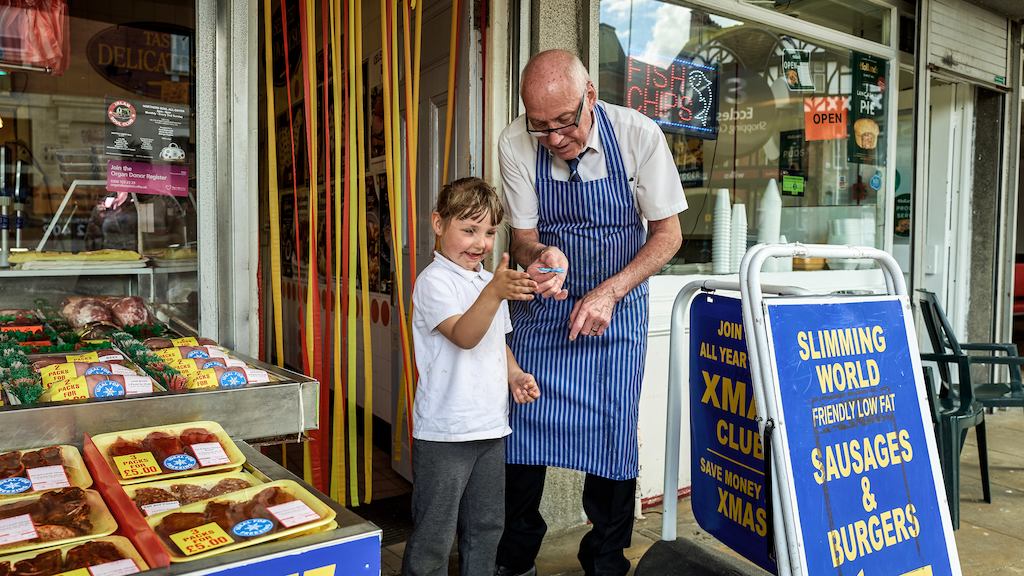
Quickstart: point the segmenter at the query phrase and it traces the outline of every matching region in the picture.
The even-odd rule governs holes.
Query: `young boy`
[[[456,532],[459,536],[460,575],[466,576],[493,575],[497,546],[504,527],[504,439],[511,431],[508,422],[508,394],[518,403],[530,403],[541,394],[533,376],[522,371],[505,343],[505,334],[512,330],[506,299],[531,300],[537,284],[525,273],[509,269],[507,253],[493,274],[484,269],[481,262],[491,253],[497,228],[504,218],[504,208],[492,187],[479,178],[464,178],[442,188],[432,220],[438,248],[431,264],[418,276],[413,296],[413,334],[419,380],[414,407],[412,462],[414,476],[413,507],[414,529],[404,552],[403,573],[407,576],[443,576],[448,574],[448,558]]]

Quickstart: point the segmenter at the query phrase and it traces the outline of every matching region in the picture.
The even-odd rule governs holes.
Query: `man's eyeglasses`
[[[527,131],[531,134],[537,137],[541,137],[548,136],[553,133],[563,135],[573,130],[579,126],[583,107],[586,97],[586,91],[584,91],[575,113],[575,118],[573,122],[566,125],[550,128],[533,128],[531,120],[527,120]]]

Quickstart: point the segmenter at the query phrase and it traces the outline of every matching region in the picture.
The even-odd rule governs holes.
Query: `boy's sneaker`
[[[537,576],[537,570],[535,565],[523,572],[516,572],[512,569],[504,566],[498,566],[495,571],[495,576]]]

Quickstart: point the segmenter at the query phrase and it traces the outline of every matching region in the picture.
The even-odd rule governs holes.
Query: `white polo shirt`
[[[436,329],[440,323],[453,316],[465,313],[476,300],[493,275],[481,266],[477,271],[468,271],[435,251],[434,259],[417,278],[413,295],[413,316],[412,329],[419,380],[414,403],[413,437],[429,441],[454,442],[501,438],[512,433],[508,423],[509,399],[505,334],[512,330],[507,302],[503,301],[486,334],[474,348],[467,350],[458,347]]]
[[[604,108],[615,132],[625,169],[631,181],[635,206],[641,216],[647,220],[660,220],[684,211],[687,207],[676,164],[661,129],[651,119],[632,109],[598,101]],[[501,176],[512,227],[520,229],[536,229],[538,221],[538,199],[535,186],[536,178],[536,155],[539,141],[527,131],[525,115],[521,115],[503,130],[499,138],[499,160]],[[593,126],[588,137],[587,150],[580,162],[578,170],[583,182],[607,177],[605,144],[601,140],[595,113]],[[557,180],[569,180],[569,170],[565,162],[552,154],[552,177]]]

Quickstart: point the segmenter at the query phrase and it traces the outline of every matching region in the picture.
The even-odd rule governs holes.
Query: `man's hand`
[[[509,377],[509,388],[517,405],[530,403],[540,397],[540,391],[535,379],[531,374],[520,371],[512,373]]]
[[[501,261],[496,268],[492,279],[484,289],[500,300],[513,300],[528,301],[534,298],[533,293],[537,290],[538,286],[528,273],[509,269],[509,253],[503,253]]]
[[[586,295],[576,303],[570,315],[569,324],[570,328],[569,339],[574,341],[578,335],[590,336],[600,336],[604,334],[610,324],[613,311],[618,299],[610,288],[603,286],[599,286]]]
[[[543,297],[553,297],[557,300],[563,300],[568,297],[568,292],[562,288],[568,271],[569,263],[567,257],[558,247],[548,246],[541,251],[536,258],[526,269],[527,274],[537,283],[536,292]]]

